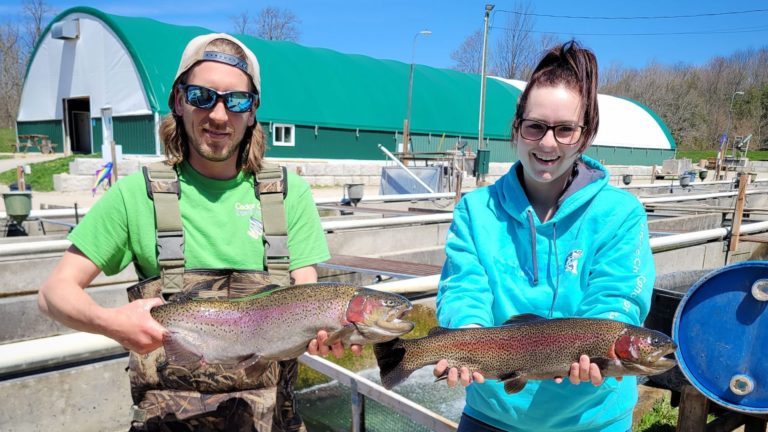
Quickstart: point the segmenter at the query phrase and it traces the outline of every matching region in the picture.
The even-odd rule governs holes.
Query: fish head
[[[366,288],[360,288],[354,294],[347,306],[346,315],[346,320],[355,326],[365,342],[370,343],[386,342],[411,331],[414,326],[413,322],[401,319],[412,307],[409,300],[400,295]]]
[[[677,345],[669,336],[654,330],[631,326],[622,331],[614,343],[614,354],[625,369],[637,375],[652,375],[661,373],[675,366],[677,361],[666,356],[675,352]]]

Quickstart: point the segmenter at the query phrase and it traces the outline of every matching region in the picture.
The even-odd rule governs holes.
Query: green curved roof
[[[260,61],[262,80],[262,103],[256,115],[262,121],[348,129],[402,131],[407,105],[409,64],[390,60],[381,60],[365,56],[344,54],[329,49],[313,48],[289,42],[264,40],[244,35],[237,35],[254,52]],[[74,7],[59,14],[46,29],[47,34],[52,24],[74,13],[89,14],[104,22],[121,40],[132,57],[141,78],[151,110],[163,114],[169,112],[166,102],[183,49],[191,38],[212,31],[205,28],[173,25],[146,18],[111,15],[90,7]],[[480,77],[455,71],[416,65],[414,73],[411,125],[411,132],[471,136],[477,136],[479,101]],[[484,136],[491,138],[505,138],[509,136],[512,118],[520,89],[494,80],[487,80]]]

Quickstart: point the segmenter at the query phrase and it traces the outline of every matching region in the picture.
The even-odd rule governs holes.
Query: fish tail
[[[398,337],[390,341],[374,345],[374,352],[380,371],[380,375],[382,384],[386,389],[390,389],[399,384],[403,381],[416,370],[404,367],[403,361],[407,354],[407,349],[403,340]]]

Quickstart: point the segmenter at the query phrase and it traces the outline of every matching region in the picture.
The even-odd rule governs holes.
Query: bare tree
[[[536,60],[536,53],[532,48],[532,43],[531,31],[533,27],[534,21],[530,14],[532,10],[531,3],[518,3],[517,9],[509,15],[502,33],[497,40],[494,58],[494,68],[499,75],[505,78],[522,78],[523,72],[532,69]]]
[[[255,36],[263,39],[272,40],[280,40],[298,42],[300,37],[298,26],[301,22],[291,10],[272,7],[266,7],[260,11],[256,21],[256,27]]]
[[[234,33],[243,34],[247,34],[251,25],[251,18],[248,12],[244,11],[238,15],[230,17],[233,24]]]
[[[11,127],[14,123],[18,109],[21,92],[21,85],[23,78],[24,62],[21,57],[21,39],[19,30],[17,26],[9,23],[0,26],[0,93],[4,95],[3,101],[0,105],[0,127]]]
[[[451,68],[461,72],[477,74],[481,73],[482,66],[483,34],[480,29],[466,38],[460,47],[455,50],[451,53],[451,59],[457,63]]]
[[[46,23],[46,17],[54,13],[54,9],[43,0],[25,0],[23,3],[23,12],[28,22],[26,38],[27,47],[26,48],[27,53],[31,53],[32,50],[37,42],[45,27]]]

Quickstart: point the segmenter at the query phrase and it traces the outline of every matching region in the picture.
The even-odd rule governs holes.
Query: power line
[[[729,34],[746,33],[763,32],[768,31],[768,26],[764,27],[757,27],[753,29],[739,29],[692,31],[670,32],[654,32],[632,33],[584,33],[562,32],[545,31],[529,30],[530,33],[559,35],[572,36],[665,36],[686,35]],[[512,31],[516,31],[517,29],[493,26],[492,29]]]
[[[768,9],[752,9],[754,10],[720,12],[716,13],[706,13],[685,15],[639,16],[616,17],[596,16],[580,16],[526,13],[517,11],[501,10],[496,10],[499,12],[504,12],[524,16],[529,16],[555,18],[593,20],[642,20],[665,19],[692,18],[718,16],[733,15],[768,12]]]

